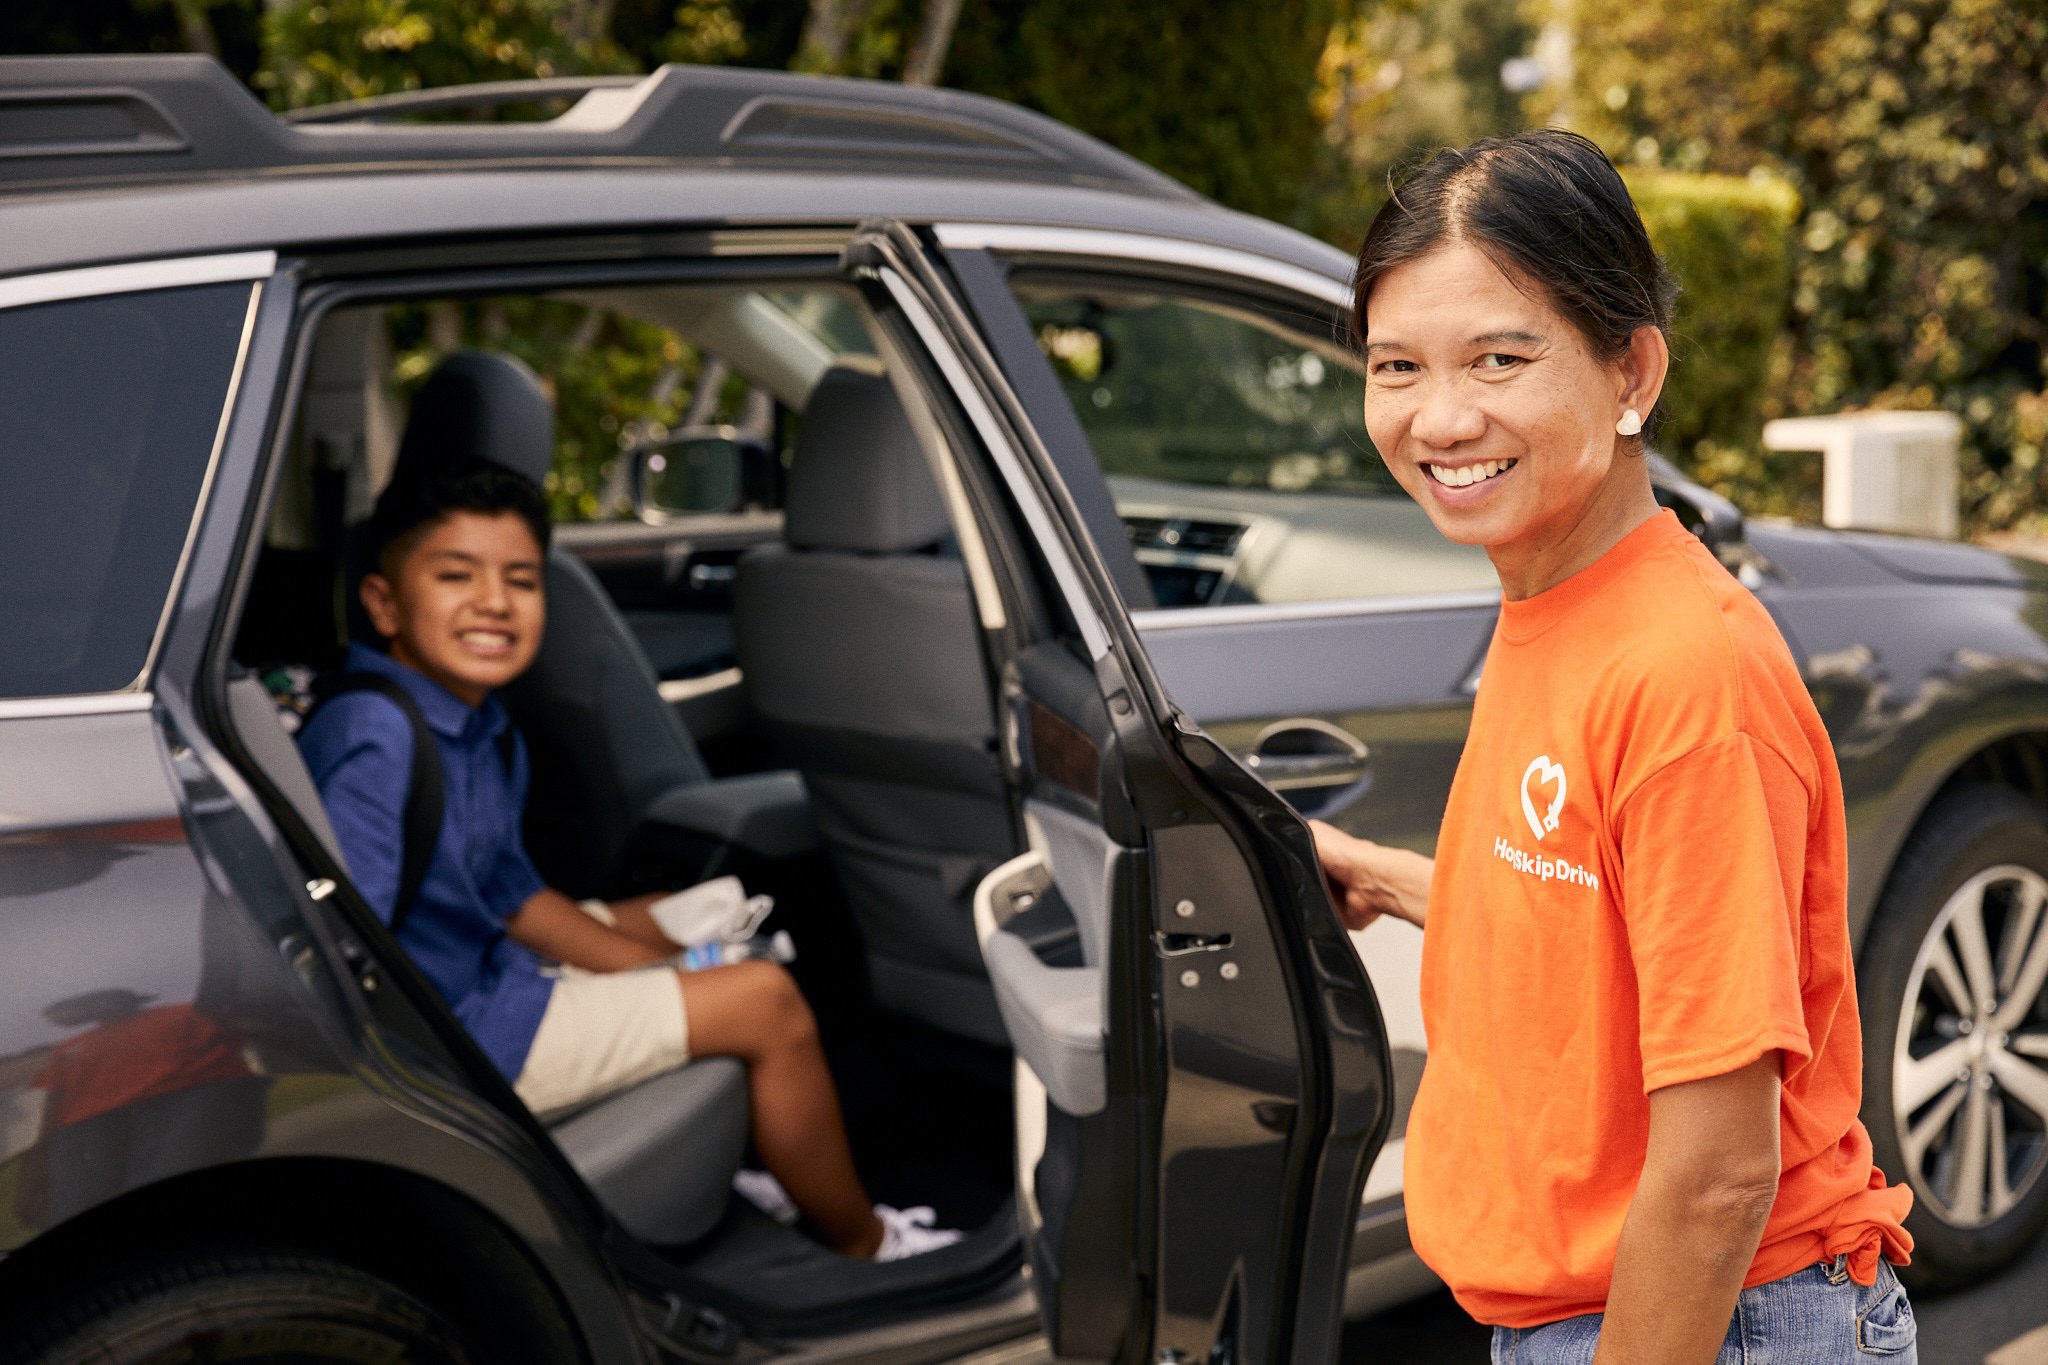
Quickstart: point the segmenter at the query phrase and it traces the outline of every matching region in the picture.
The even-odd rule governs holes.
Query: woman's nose
[[[1456,385],[1433,385],[1424,395],[1411,420],[1410,430],[1415,439],[1436,448],[1447,448],[1476,439],[1485,432],[1485,418],[1479,408],[1468,400]]]

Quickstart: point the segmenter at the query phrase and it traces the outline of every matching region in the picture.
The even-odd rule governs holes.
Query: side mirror
[[[1658,503],[1674,512],[1687,529],[1718,553],[1740,545],[1743,538],[1743,514],[1734,503],[1686,478],[1661,455],[1651,454],[1654,493]]]
[[[749,470],[772,458],[764,444],[744,437],[728,426],[685,428],[660,441],[641,446],[629,453],[632,502],[641,520],[658,524],[678,517],[739,511],[746,501]]]

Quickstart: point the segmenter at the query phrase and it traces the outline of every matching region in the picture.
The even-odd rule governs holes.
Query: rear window
[[[146,665],[201,494],[247,316],[252,285],[236,283],[131,293],[0,310],[0,615],[0,698],[115,691],[134,684]]]

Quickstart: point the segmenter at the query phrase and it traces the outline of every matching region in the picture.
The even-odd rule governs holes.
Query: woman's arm
[[[545,887],[533,895],[506,922],[506,932],[511,938],[545,957],[592,972],[620,971],[663,963],[677,950],[673,944],[644,942],[634,934],[603,924],[562,893]]]
[[[1780,1173],[1780,1054],[1775,1051],[1735,1072],[1658,1089],[1649,1095],[1649,1128],[1644,1169],[1622,1228],[1594,1365],[1711,1365],[1729,1328],[1742,1283],[1756,1253],[1776,1195]]]
[[[1321,867],[1332,886],[1344,924],[1352,930],[1362,930],[1385,913],[1424,929],[1434,859],[1411,851],[1377,844],[1345,833],[1322,821],[1309,821]]]

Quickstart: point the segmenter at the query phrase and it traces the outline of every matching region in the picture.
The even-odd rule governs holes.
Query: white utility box
[[[1764,426],[1763,444],[1776,451],[1819,451],[1824,457],[1822,521],[1832,527],[1905,532],[1954,539],[1959,531],[1957,467],[1961,422],[1953,413],[1937,411],[1882,411],[1819,417],[1773,419]]]

